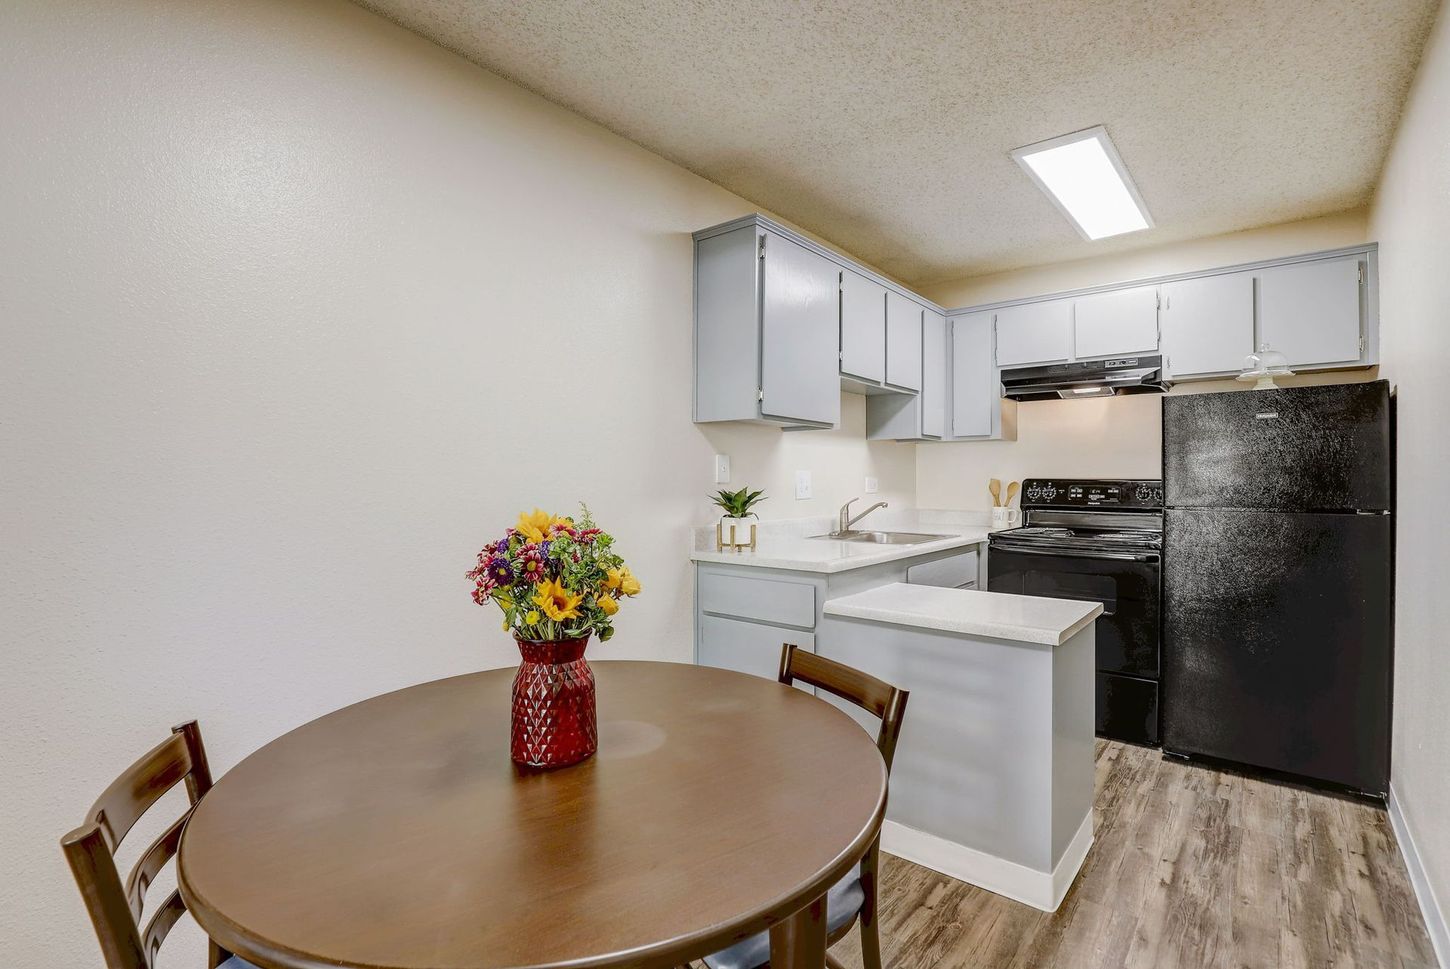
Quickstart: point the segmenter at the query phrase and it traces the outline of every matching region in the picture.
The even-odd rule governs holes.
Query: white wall
[[[991,507],[986,482],[993,476],[1005,481],[1033,476],[1078,477],[1158,477],[1161,472],[1161,403],[1156,395],[1132,397],[1022,403],[1018,408],[1018,439],[1014,442],[921,444],[917,449],[918,504],[923,507]],[[923,294],[942,305],[955,308],[1354,245],[1369,241],[1366,210],[1356,210],[1324,217],[1090,259],[1034,267],[928,286]],[[1374,372],[1356,371],[1330,375],[1307,375],[1288,384],[1373,379]],[[1173,392],[1186,393],[1239,388],[1233,381],[1182,384]]]
[[[767,516],[830,511],[872,473],[888,498],[909,502],[915,489],[911,446],[865,444],[861,400],[848,398],[841,432],[788,434],[766,427],[698,428],[690,423],[692,231],[752,211],[753,205],[342,0],[233,2],[47,2],[0,7],[0,88],[9,94],[0,153],[0,347],[0,606],[5,650],[0,689],[0,774],[9,780],[0,813],[0,966],[99,966],[100,958],[56,844],[110,777],[183,718],[199,717],[219,771],[265,741],[329,709],[412,682],[517,661],[493,614],[471,604],[464,576],[479,546],[534,503],[566,512],[586,498],[643,580],[645,594],[620,614],[617,637],[595,657],[691,657],[686,526],[710,521],[711,453],[731,452],[736,480],[771,490]],[[795,469],[814,470],[815,500],[789,499]],[[163,965],[202,964],[191,937]]]
[[[1450,691],[1450,653],[1447,648],[1450,608],[1443,582],[1450,573],[1450,518],[1444,513],[1450,475],[1445,432],[1450,422],[1450,392],[1445,379],[1450,366],[1450,14],[1443,11],[1426,50],[1372,207],[1371,231],[1381,244],[1381,308],[1383,324],[1383,371],[1398,387],[1398,463],[1395,716],[1391,782],[1438,903],[1441,930],[1450,919],[1450,725],[1444,710]],[[1441,962],[1450,967],[1450,939],[1441,936]]]

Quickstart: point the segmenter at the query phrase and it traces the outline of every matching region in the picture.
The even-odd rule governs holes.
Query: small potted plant
[[[511,756],[515,762],[532,767],[561,767],[584,760],[598,749],[594,675],[583,655],[593,633],[606,642],[613,634],[612,620],[624,599],[637,595],[642,587],[613,548],[614,538],[596,526],[584,505],[578,520],[536,510],[520,514],[517,523],[479,553],[476,567],[468,573],[477,605],[495,604],[503,613],[503,629],[514,636],[523,659],[512,685]]]
[[[717,545],[721,548],[755,547],[755,525],[750,519],[758,518],[751,509],[765,498],[763,491],[750,491],[746,486],[737,491],[721,490],[710,500],[724,512],[717,528]]]

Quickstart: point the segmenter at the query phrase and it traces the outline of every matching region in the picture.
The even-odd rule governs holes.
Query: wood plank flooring
[[[1343,969],[1435,969],[1435,958],[1384,811],[1359,802],[1162,758],[1158,751],[1099,740],[1097,747],[1096,840],[1081,874],[1056,914],[1044,913],[888,855],[884,858],[882,931],[883,955],[888,969],[1278,969]],[[856,931],[831,950],[848,967],[860,966]]]

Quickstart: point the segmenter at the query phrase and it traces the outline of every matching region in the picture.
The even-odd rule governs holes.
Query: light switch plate
[[[731,478],[730,459],[728,455],[724,454],[716,454],[714,457],[714,482],[720,484],[729,483]]]
[[[796,473],[796,481],[795,496],[797,500],[810,499],[812,495],[811,471],[807,470],[798,470]]]
[[[873,477],[866,477],[864,480],[864,487],[863,489],[865,494],[874,494],[879,492],[879,483],[877,478]]]

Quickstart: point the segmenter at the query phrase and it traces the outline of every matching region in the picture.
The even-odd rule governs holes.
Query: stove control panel
[[[1063,479],[1027,479],[1022,490],[1023,506],[1086,508],[1159,509],[1163,504],[1163,488],[1160,480],[1091,480]]]

